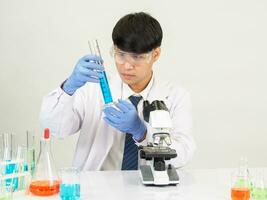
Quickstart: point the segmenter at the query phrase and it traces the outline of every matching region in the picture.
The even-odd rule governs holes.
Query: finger
[[[108,113],[112,115],[118,117],[116,118],[120,118],[122,116],[122,112],[121,112],[116,109],[112,107],[106,107],[106,109],[105,107],[103,111],[106,113]]]
[[[135,110],[135,106],[131,103],[125,100],[118,100],[119,102],[120,103],[124,105],[124,106],[128,108],[128,110]]]
[[[80,67],[78,72],[79,74],[84,75],[90,77],[96,77],[94,78],[98,79],[103,77],[103,74],[100,72],[95,71],[82,67]]]
[[[119,99],[119,103],[114,104],[117,106],[115,107],[117,107],[124,113],[125,113],[129,111],[128,107],[121,103]]]
[[[103,65],[95,63],[83,62],[79,63],[83,66],[81,67],[84,67],[88,69],[100,71],[104,71],[104,69]]]
[[[103,60],[98,56],[94,54],[91,54],[83,56],[80,60],[88,62],[92,61],[97,62],[103,63]]]
[[[106,115],[105,117],[107,118],[114,123],[118,125],[119,124],[121,123],[121,119],[116,116],[112,115]]]
[[[99,83],[100,81],[98,77],[88,76],[89,75],[80,74],[79,78],[78,79],[82,82],[92,82]]]
[[[105,117],[103,118],[105,122],[114,127],[117,128],[117,124],[110,120],[109,118]]]
[[[98,83],[101,81],[98,79],[92,78],[88,78],[87,82]]]

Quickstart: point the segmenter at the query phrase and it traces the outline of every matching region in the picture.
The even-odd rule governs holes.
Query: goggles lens
[[[128,62],[134,65],[140,65],[144,64],[149,63],[152,57],[153,50],[149,52],[140,54],[126,52],[118,49],[119,48],[113,47],[112,46],[111,53],[111,54],[114,59],[116,63],[121,64],[125,64],[123,63]]]

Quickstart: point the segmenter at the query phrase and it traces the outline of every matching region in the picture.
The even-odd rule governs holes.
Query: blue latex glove
[[[105,69],[102,65],[96,63],[103,63],[103,62],[100,57],[93,55],[87,55],[79,59],[79,60],[70,76],[65,82],[62,88],[67,94],[72,95],[73,95],[76,90],[81,87],[87,82],[99,82],[99,78],[102,78],[103,76],[101,72]]]
[[[104,108],[103,111],[105,114],[104,120],[110,125],[117,129],[118,130],[125,133],[129,133],[133,135],[133,138],[137,141],[139,141],[144,138],[144,134],[146,133],[147,129],[144,123],[139,117],[134,105],[127,101],[123,100],[118,100],[118,103],[115,104],[116,108],[109,106]]]

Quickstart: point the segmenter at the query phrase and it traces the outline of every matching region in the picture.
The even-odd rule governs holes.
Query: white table
[[[81,199],[96,200],[170,200],[210,200],[230,200],[230,178],[232,169],[211,169],[207,170],[177,170],[180,178],[180,184],[176,186],[159,187],[145,186],[142,183],[139,175],[139,171],[98,171],[82,172],[81,177]],[[17,200],[41,199],[43,200],[47,199],[52,200],[60,199],[59,196],[45,197],[26,196],[22,194],[14,194],[14,199]]]

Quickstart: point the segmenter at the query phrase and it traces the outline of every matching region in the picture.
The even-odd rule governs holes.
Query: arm
[[[88,55],[81,58],[77,63],[72,73],[68,79],[63,83],[61,87],[53,91],[49,94],[43,99],[43,103],[41,109],[40,118],[42,126],[50,128],[52,132],[55,136],[62,137],[72,134],[76,133],[80,128],[83,121],[85,108],[84,104],[87,93],[87,91],[82,92],[82,91],[78,89],[85,85],[88,82],[98,82],[102,75],[101,71],[105,68],[97,63],[101,63],[101,59],[99,57],[92,55]]]
[[[43,128],[48,127],[51,131],[56,137],[64,137],[76,133],[80,129],[84,114],[84,110],[82,102],[81,95],[76,94],[72,96],[70,96],[64,92],[61,88],[57,88],[57,89],[53,91],[43,98],[42,106],[41,107],[40,118],[41,124]]]
[[[188,92],[184,92],[184,93],[179,99],[175,98],[173,99],[174,103],[174,104],[171,110],[171,116],[173,124],[173,129],[171,133],[172,144],[171,147],[175,149],[177,153],[177,158],[171,160],[172,164],[176,167],[181,167],[185,165],[192,157],[196,147],[195,144],[194,139],[192,135],[192,109],[190,96]]]

